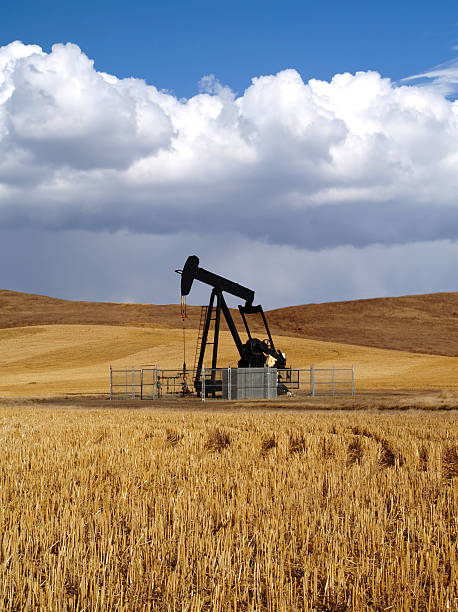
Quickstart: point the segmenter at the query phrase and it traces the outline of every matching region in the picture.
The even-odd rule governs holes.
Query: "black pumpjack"
[[[192,255],[187,258],[183,270],[176,270],[181,276],[181,297],[187,296],[190,292],[193,281],[196,279],[213,287],[208,306],[201,341],[199,356],[194,383],[195,390],[200,395],[202,387],[201,375],[205,352],[207,344],[213,344],[212,363],[212,375],[210,380],[205,382],[206,393],[213,394],[222,391],[222,382],[215,380],[215,370],[217,366],[218,344],[220,327],[221,311],[224,316],[240,356],[238,367],[242,368],[271,366],[281,370],[286,368],[286,359],[284,353],[276,349],[268,325],[263,309],[261,305],[253,306],[255,292],[234,282],[199,267],[199,257]],[[248,337],[247,342],[243,344],[223,295],[223,291],[245,300],[245,305],[238,306]],[[252,337],[247,320],[247,315],[260,314],[268,337],[263,340]],[[210,327],[211,320],[214,320],[214,334],[213,343],[207,341]],[[286,394],[288,390],[284,384],[278,384],[278,394]],[[214,319],[212,315],[216,299],[216,306]]]

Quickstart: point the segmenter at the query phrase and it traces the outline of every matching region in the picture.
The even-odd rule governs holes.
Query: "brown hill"
[[[86,325],[144,325],[175,328],[181,326],[181,320],[180,315],[181,309],[179,305],[159,305],[137,304],[73,301],[54,298],[45,296],[5,290],[0,290],[0,328],[6,328],[36,325],[71,324]],[[199,327],[200,307],[192,306],[188,308],[190,327]]]
[[[283,335],[373,347],[452,356],[458,356],[458,292],[420,295],[295,306],[269,311],[267,316],[273,333]],[[0,328],[22,327],[36,325],[76,324],[81,325],[119,325],[176,328],[181,326],[180,305],[166,305],[128,304],[71,301],[4,290],[0,290]],[[188,310],[187,328],[198,328],[200,316],[200,307],[190,306]],[[238,324],[242,328],[237,311],[232,311]]]
[[[270,311],[268,315],[271,326],[279,333],[315,339],[374,347],[451,356],[458,356],[458,292],[419,295],[306,305],[284,308]]]

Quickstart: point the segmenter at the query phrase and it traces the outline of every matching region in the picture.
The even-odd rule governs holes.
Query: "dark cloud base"
[[[190,233],[168,236],[135,235],[123,232],[111,233],[97,233],[77,230],[56,232],[41,230],[0,230],[0,256],[3,263],[0,275],[0,288],[43,294],[66,299],[152,303],[179,303],[179,278],[173,270],[181,268],[188,254],[198,254],[202,266],[240,282],[256,291],[255,301],[269,308],[304,303],[441,291],[457,291],[458,244],[448,241],[415,243],[410,245],[376,246],[359,249],[352,247],[339,247],[319,252],[252,241],[236,233],[223,233],[212,238]],[[201,305],[209,300],[209,288],[196,282],[188,302]],[[237,300],[229,298],[230,305],[237,305]]]
[[[315,251],[342,246],[351,246],[362,248],[375,244],[390,246],[420,242],[458,239],[458,215],[456,206],[407,204],[398,202],[388,202],[378,205],[365,202],[335,205],[322,205],[299,210],[286,210],[283,215],[279,210],[265,209],[264,213],[259,213],[259,208],[252,209],[248,203],[234,214],[230,206],[217,206],[212,210],[200,214],[187,210],[174,211],[170,206],[156,206],[153,212],[149,206],[137,206],[132,214],[128,206],[115,208],[112,215],[106,208],[93,212],[82,211],[78,208],[68,209],[49,218],[48,209],[37,207],[34,213],[34,226],[43,230],[62,231],[70,228],[92,232],[115,233],[121,229],[133,234],[146,234],[174,238],[176,234],[187,233],[205,237],[227,232],[239,233],[255,241],[261,241],[278,246],[285,245]],[[27,208],[21,213],[21,205],[0,210],[0,223],[5,227],[27,229],[30,223],[30,214]]]

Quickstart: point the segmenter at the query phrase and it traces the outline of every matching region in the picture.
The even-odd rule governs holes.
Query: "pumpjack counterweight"
[[[181,296],[187,296],[190,292],[194,280],[196,279],[212,287],[204,325],[200,339],[199,357],[195,375],[194,386],[199,396],[202,390],[202,382],[201,377],[206,348],[208,344],[213,344],[211,371],[210,378],[205,380],[205,395],[214,395],[222,390],[222,382],[215,379],[215,371],[217,366],[218,348],[221,314],[223,314],[239,354],[238,367],[244,368],[268,366],[283,370],[286,366],[286,359],[283,352],[276,350],[264,312],[261,305],[253,306],[254,291],[230,280],[199,267],[199,258],[192,254],[186,261],[182,270],[176,270],[181,276]],[[246,304],[238,306],[249,339],[243,344],[224,297],[223,292],[231,294],[244,300]],[[252,336],[246,316],[250,314],[261,314],[267,337],[264,341]],[[211,321],[214,321],[213,338],[213,343],[208,341]],[[281,384],[278,389],[278,393],[287,393],[287,388]]]

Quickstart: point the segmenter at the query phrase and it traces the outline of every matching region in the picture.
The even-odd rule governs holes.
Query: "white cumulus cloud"
[[[404,253],[418,253],[418,245],[428,245],[429,257],[437,244],[437,256],[452,249],[458,234],[458,104],[440,90],[407,84],[399,86],[374,71],[338,74],[329,82],[312,79],[306,83],[294,68],[256,78],[239,97],[211,76],[202,79],[199,94],[182,100],[139,79],[121,79],[95,70],[93,62],[74,44],[55,44],[50,52],[17,41],[0,49],[0,223],[3,231],[41,232],[93,232],[103,241],[121,231],[128,235],[149,235],[181,246],[185,235],[196,237],[213,258],[227,236],[239,236],[229,242],[246,261],[249,243],[258,257],[270,262],[270,254],[299,262],[297,269],[315,253],[322,270],[329,270],[330,254],[354,263],[371,249],[371,261],[381,260],[378,249],[412,245]],[[379,286],[373,277],[367,287]],[[297,290],[290,299],[299,300]]]
[[[45,54],[36,48],[21,47],[15,42],[3,69],[2,100],[3,132],[2,143],[5,153],[25,152],[29,158],[28,165],[48,166],[44,180],[48,179],[58,170],[97,170],[101,168],[119,169],[128,167],[137,159],[170,145],[172,132],[170,119],[154,99],[154,88],[148,88],[138,81],[118,81],[95,71],[92,63],[75,44],[55,45],[50,54]],[[6,56],[7,47],[1,50]]]

